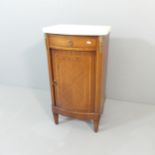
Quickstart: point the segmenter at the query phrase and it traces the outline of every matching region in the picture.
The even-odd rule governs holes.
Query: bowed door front
[[[94,112],[95,100],[95,94],[94,96],[95,90],[95,52],[91,51],[91,52],[87,51],[81,52],[83,51],[77,51],[57,50],[53,49],[51,50],[53,73],[53,82],[54,86],[55,102],[55,106],[62,109],[62,110],[67,111],[85,113],[92,113]]]

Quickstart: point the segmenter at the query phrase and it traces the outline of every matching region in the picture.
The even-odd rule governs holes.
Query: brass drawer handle
[[[67,43],[69,47],[72,47],[73,45],[73,41],[71,40],[70,39]]]
[[[86,44],[91,45],[92,43],[92,41],[88,41],[90,40],[86,41]]]

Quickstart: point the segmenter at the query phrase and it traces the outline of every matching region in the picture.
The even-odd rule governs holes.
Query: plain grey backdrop
[[[34,88],[49,89],[46,53],[44,42],[44,36],[42,32],[42,27],[57,24],[81,24],[104,25],[111,25],[112,27],[108,60],[106,94],[108,98],[138,102],[155,104],[155,17],[154,19],[155,11],[154,7],[155,1],[153,0],[116,0],[118,1],[110,0],[29,0],[25,1],[17,0],[1,0],[0,3],[0,84],[20,86]]]

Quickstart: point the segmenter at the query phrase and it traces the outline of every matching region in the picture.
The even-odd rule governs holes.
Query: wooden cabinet
[[[47,51],[48,63],[52,100],[52,109],[54,117],[55,123],[58,124],[58,116],[59,114],[72,117],[79,119],[90,120],[94,120],[94,128],[95,132],[97,132],[100,119],[103,109],[105,98],[105,94],[104,90],[105,86],[106,61],[108,49],[108,40],[109,34],[104,35],[100,36],[88,35],[66,34],[60,33],[56,34],[53,32],[45,32]]]

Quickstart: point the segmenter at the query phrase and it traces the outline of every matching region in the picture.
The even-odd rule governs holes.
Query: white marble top
[[[111,30],[111,27],[110,26],[88,25],[52,25],[54,26],[44,27],[43,29],[43,33],[55,34],[70,35],[82,35],[87,36],[85,35],[90,36],[101,36],[109,34]]]

